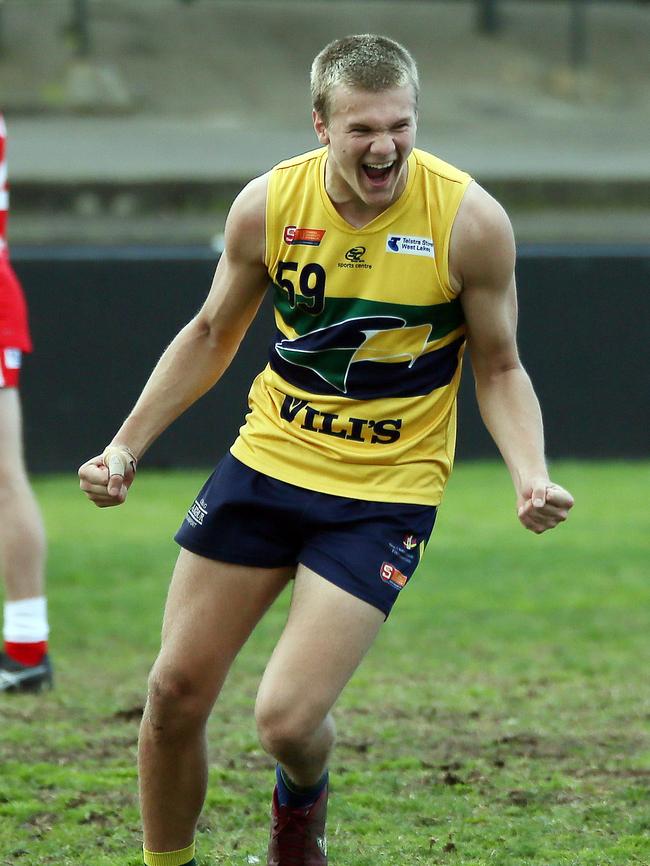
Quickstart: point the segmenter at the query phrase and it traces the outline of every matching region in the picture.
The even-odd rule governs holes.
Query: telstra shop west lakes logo
[[[386,251],[390,253],[413,255],[434,258],[434,245],[432,239],[424,237],[388,234],[386,244]]]

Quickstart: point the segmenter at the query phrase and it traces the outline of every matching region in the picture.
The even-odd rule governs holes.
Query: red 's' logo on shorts
[[[383,562],[380,571],[380,576],[383,581],[390,584],[396,588],[401,589],[406,585],[408,578],[392,564],[387,562]]]
[[[284,242],[290,245],[302,245],[319,246],[326,230],[306,228],[301,228],[294,226],[286,226],[284,230]]]

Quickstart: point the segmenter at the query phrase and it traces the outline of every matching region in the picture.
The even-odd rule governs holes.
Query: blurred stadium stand
[[[225,209],[240,186],[281,158],[314,145],[306,76],[312,55],[330,38],[372,28],[404,41],[418,58],[423,83],[418,143],[466,169],[506,204],[520,240],[638,242],[650,237],[650,162],[646,156],[650,124],[649,64],[650,18],[647,5],[625,0],[448,0],[355,0],[196,0],[188,5],[174,0],[151,0],[137,5],[125,0],[3,0],[5,51],[0,59],[0,101],[10,128],[9,155],[13,188],[11,238],[14,244],[101,242],[206,243],[222,230]],[[576,2],[589,8],[589,62],[579,69],[569,63],[569,11]],[[482,15],[498,14],[498,34],[488,36],[478,33]]]
[[[208,288],[228,205],[241,186],[282,158],[313,147],[307,71],[312,57],[331,38],[372,29],[404,42],[418,59],[422,81],[418,144],[470,172],[509,209],[521,249],[522,350],[548,413],[550,456],[627,457],[647,454],[647,382],[642,361],[648,344],[648,288],[650,272],[650,55],[650,9],[640,0],[197,0],[75,0],[0,0],[3,51],[0,55],[0,102],[8,122],[12,211],[9,230],[13,256],[31,303],[37,353],[26,362],[24,381],[27,453],[32,470],[69,470],[100,445],[129,406],[163,345],[196,309]],[[165,466],[188,436],[198,447],[184,458],[207,463],[226,444],[214,431],[214,402],[227,407],[229,439],[244,414],[246,384],[261,365],[269,333],[262,318],[249,335],[246,351],[219,390],[174,427],[152,453],[152,461]],[[461,420],[460,455],[476,456],[495,453],[479,423],[472,398],[464,399]],[[109,346],[101,317],[107,300],[130,311],[120,347]],[[95,384],[108,378],[132,383],[117,406]],[[87,320],[98,323],[89,335]]]

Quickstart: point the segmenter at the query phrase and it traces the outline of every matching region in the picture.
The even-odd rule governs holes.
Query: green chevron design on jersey
[[[283,347],[275,347],[278,354],[288,362],[297,366],[304,366],[316,372],[323,380],[333,386],[341,393],[345,393],[347,375],[356,350],[340,349],[322,350],[316,353]]]
[[[392,316],[404,319],[407,327],[426,324],[431,325],[430,342],[443,337],[464,324],[464,316],[460,300],[457,298],[450,302],[433,305],[407,305],[353,298],[327,297],[323,311],[317,317],[296,307],[290,306],[286,292],[274,283],[275,292],[274,303],[284,322],[302,336],[317,328],[325,328],[330,325],[354,319],[378,316]],[[303,300],[297,293],[296,302]],[[310,299],[304,299],[307,305]]]

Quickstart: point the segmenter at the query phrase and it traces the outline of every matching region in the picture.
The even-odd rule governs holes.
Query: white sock
[[[7,601],[4,605],[4,621],[3,634],[5,641],[16,643],[34,643],[47,640],[49,632],[47,613],[47,601],[45,595],[16,601]]]

